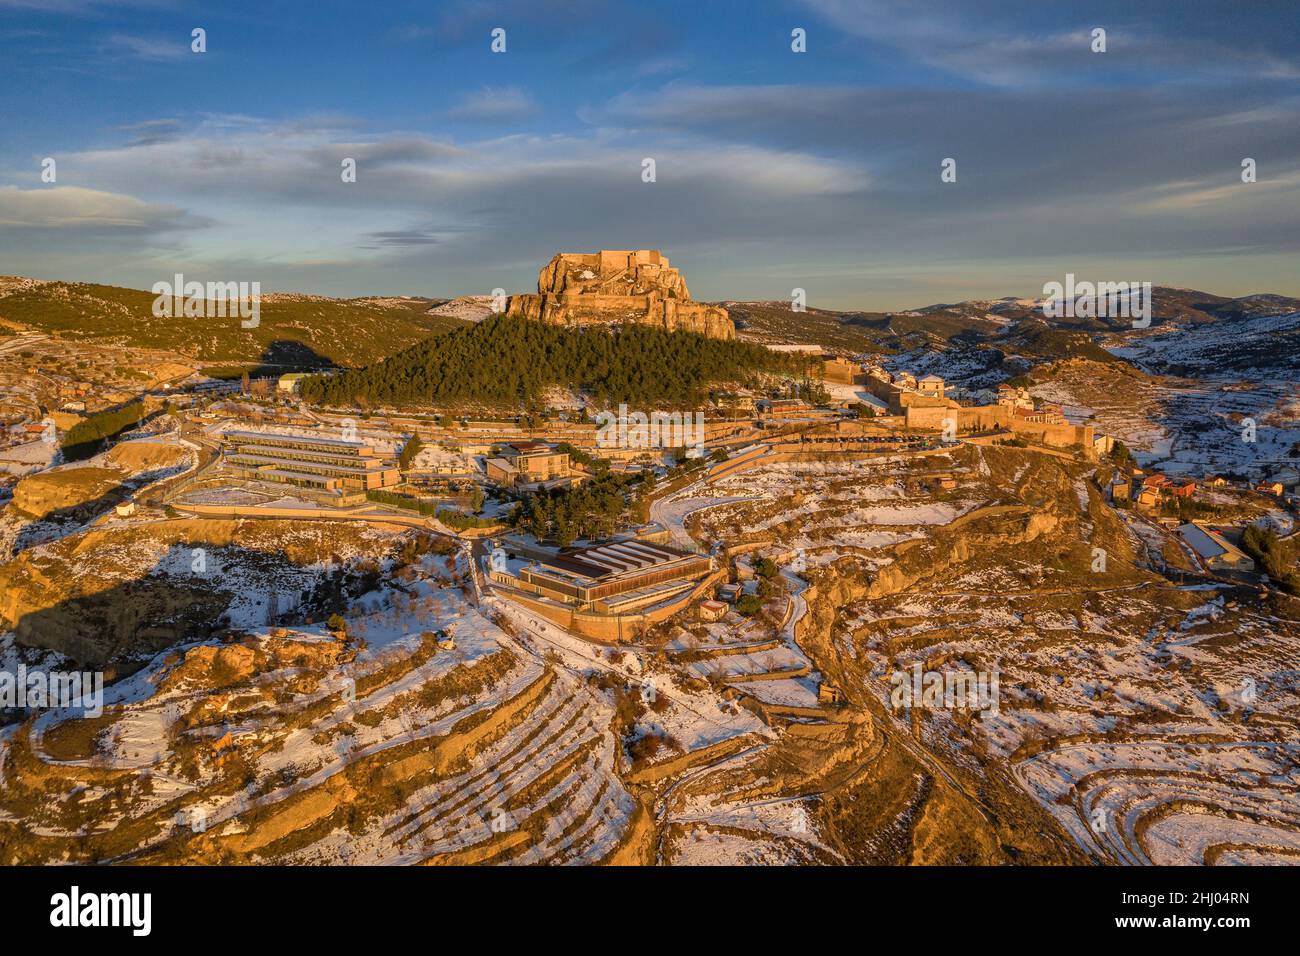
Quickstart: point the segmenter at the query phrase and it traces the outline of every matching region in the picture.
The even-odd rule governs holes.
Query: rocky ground
[[[222,588],[207,590],[231,626],[216,634],[135,646],[96,718],[46,711],[0,731],[0,861],[471,863],[475,862],[846,863],[1288,862],[1297,859],[1299,607],[1289,598],[1161,573],[1180,553],[1161,528],[1109,508],[1093,484],[1095,467],[1018,449],[959,446],[927,454],[775,464],[686,488],[660,509],[683,534],[733,550],[742,585],[761,596],[762,611],[709,623],[683,617],[622,648],[602,648],[534,618],[473,582],[465,550],[415,543],[414,532],[319,523],[177,521],[70,535],[3,569],[24,607],[48,604],[51,587],[97,596],[125,581],[179,588],[196,542],[204,540]],[[895,674],[998,675],[994,697],[897,700]],[[56,666],[62,658],[18,645],[5,636],[5,661]],[[315,610],[340,600],[350,637],[329,634]],[[79,605],[80,623],[113,624],[102,603]],[[266,620],[272,580],[281,624]],[[840,705],[817,696],[823,683],[843,693]],[[762,556],[780,570],[763,579]]]
[[[1300,767],[1296,663],[1300,658],[1300,608],[1293,599],[1211,584],[1174,583],[1159,575],[1148,544],[1164,532],[1109,509],[1089,480],[1088,467],[1016,450],[967,447],[950,455],[957,486],[950,493],[960,517],[924,525],[909,489],[941,460],[845,465],[843,478],[807,467],[798,481],[787,465],[759,503],[729,504],[703,513],[698,522],[706,535],[744,526],[748,537],[769,533],[804,550],[808,562],[863,546],[871,534],[910,535],[809,571],[811,623],[799,641],[820,672],[844,690],[851,710],[871,714],[875,728],[928,760],[919,767],[910,824],[931,799],[949,789],[966,811],[961,833],[930,846],[915,825],[897,853],[913,862],[936,850],[990,860],[1090,857],[1105,862],[1213,862],[1294,859],[1300,832],[1294,807]],[[895,706],[890,677],[919,665],[923,672],[1000,673],[1000,704],[995,714],[942,706]],[[723,482],[763,489],[768,475],[751,473]],[[830,536],[804,541],[794,530],[830,526]],[[861,504],[850,510],[842,500],[855,487]],[[843,802],[822,797],[823,813]],[[1028,833],[1037,834],[1034,847],[1018,842]]]

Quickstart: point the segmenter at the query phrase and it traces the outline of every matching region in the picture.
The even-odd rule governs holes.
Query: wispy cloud
[[[519,86],[487,87],[464,94],[459,105],[449,111],[449,116],[454,119],[476,122],[495,123],[515,121],[529,117],[537,111],[537,105],[531,96]]]
[[[130,146],[151,145],[169,141],[174,139],[182,132],[182,124],[177,118],[159,118],[118,126],[117,130],[131,134]]]
[[[1171,23],[1155,9],[1128,4],[1100,3],[1081,9],[1045,5],[1030,12],[1022,5],[966,0],[939,5],[920,4],[909,0],[803,0],[804,5],[840,32],[886,48],[906,60],[976,82],[1005,87],[1065,86],[1115,82],[1119,76],[1212,75],[1281,79],[1300,78],[1300,61],[1288,45],[1273,46],[1277,39],[1266,35],[1238,36],[1241,18],[1230,4],[1219,10],[1198,8],[1196,15]],[[1104,55],[1092,52],[1092,30],[1104,28],[1108,47]]]
[[[0,188],[0,230],[57,230],[96,234],[154,232],[188,228],[202,228],[209,223],[204,217],[194,216],[173,205],[147,202],[128,195],[70,186],[42,189],[22,190],[15,187]]]
[[[150,62],[173,62],[184,58],[191,53],[189,43],[173,36],[141,36],[117,33],[106,38],[104,48],[107,53]]]
[[[419,230],[392,230],[372,232],[366,235],[379,246],[418,246],[434,244],[440,240],[430,232]]]

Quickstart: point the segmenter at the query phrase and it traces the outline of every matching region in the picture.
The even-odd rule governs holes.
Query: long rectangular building
[[[495,578],[552,599],[575,605],[613,605],[635,604],[665,596],[676,589],[668,586],[676,584],[683,586],[710,573],[713,567],[711,557],[641,539],[621,538],[597,545],[551,552],[538,549],[531,552],[532,560],[514,574]]]
[[[394,462],[380,457],[371,444],[320,437],[234,430],[225,433],[224,464],[244,477],[325,491],[365,490],[382,488],[399,483],[400,473]]]
[[[1208,570],[1219,571],[1252,572],[1255,567],[1253,559],[1225,539],[1222,534],[1212,528],[1197,522],[1192,522],[1178,527],[1178,532]]]

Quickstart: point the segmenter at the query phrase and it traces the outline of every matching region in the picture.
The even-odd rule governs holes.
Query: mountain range
[[[889,312],[816,309],[796,311],[785,301],[725,301],[741,339],[766,343],[807,343],[840,353],[877,356],[940,369],[973,385],[992,384],[1049,362],[1077,358],[1103,362],[1128,362],[1147,372],[1195,376],[1293,373],[1300,364],[1300,300],[1265,292],[1232,298],[1196,290],[1156,287],[1152,291],[1152,324],[1136,331],[1126,318],[1044,318],[1040,298],[974,299]],[[151,312],[153,293],[97,284],[0,277],[0,333],[31,330],[93,341],[184,353],[212,371],[257,367],[265,371],[367,366],[433,335],[479,321],[491,311],[488,297],[371,296],[345,299],[298,293],[263,294],[259,326],[244,330],[237,321],[201,318],[156,318]]]

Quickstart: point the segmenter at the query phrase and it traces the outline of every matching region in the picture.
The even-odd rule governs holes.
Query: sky
[[[800,287],[813,308],[887,310],[974,298],[1039,295],[1050,280],[1145,281],[1232,296],[1260,292],[1300,295],[1300,10],[1295,0],[1051,3],[796,0],[792,2],[412,1],[0,0],[0,273],[146,288],[179,272],[199,281],[260,281],[263,291],[439,297],[534,290],[538,270],[554,253],[657,247],[674,262],[698,299],[787,299]],[[356,182],[343,182],[343,160],[356,160]],[[943,160],[955,159],[956,181],[942,181]],[[492,52],[493,30],[505,30],[505,52]],[[205,30],[206,51],[192,51],[194,29]],[[1254,159],[1255,182],[1242,182],[1244,159]],[[806,52],[792,50],[793,30],[804,30]],[[1092,51],[1096,29],[1105,30],[1105,52]],[[54,182],[42,180],[45,159],[54,159]],[[654,159],[654,182],[643,181],[645,159]]]

